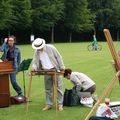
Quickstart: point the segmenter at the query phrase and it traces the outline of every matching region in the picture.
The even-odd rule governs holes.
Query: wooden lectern
[[[6,62],[0,62],[0,107],[6,107],[10,105],[10,96],[9,81],[9,74],[13,72],[14,72],[13,66],[12,62],[8,61]]]

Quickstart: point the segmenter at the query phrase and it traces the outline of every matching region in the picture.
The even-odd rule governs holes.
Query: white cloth
[[[78,72],[72,72],[70,76],[70,79],[71,81],[75,86],[78,85],[82,86],[83,90],[86,90],[96,84],[92,81],[94,80],[92,80],[86,75],[82,73]]]
[[[90,97],[81,97],[80,102],[80,103],[87,107],[93,107],[93,103],[94,101],[92,97],[93,96],[88,96]]]
[[[40,51],[40,58],[43,70],[44,69],[49,69],[54,68],[53,64],[52,64],[50,59],[46,51],[43,49],[43,51]]]
[[[108,106],[104,104],[100,106],[99,106],[96,112],[96,116],[101,117],[105,117],[105,116],[109,118],[114,119],[118,118],[116,114],[111,110],[112,109],[108,107]]]

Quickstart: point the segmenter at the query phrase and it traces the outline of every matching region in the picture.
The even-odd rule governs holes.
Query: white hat
[[[32,48],[37,50],[43,48],[45,45],[45,40],[41,38],[36,38],[33,42],[32,44]]]

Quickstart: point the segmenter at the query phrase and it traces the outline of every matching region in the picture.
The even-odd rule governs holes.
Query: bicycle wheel
[[[99,44],[98,43],[97,50],[100,51],[102,50],[102,46]]]
[[[87,49],[89,50],[87,51],[93,51],[94,49],[92,45],[88,45]]]

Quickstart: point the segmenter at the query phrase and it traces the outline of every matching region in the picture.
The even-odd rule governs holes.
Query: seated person
[[[86,75],[82,73],[78,72],[72,72],[72,70],[70,69],[65,69],[64,73],[64,77],[68,79],[73,83],[76,88],[77,91],[84,92],[90,92],[92,94],[95,92],[96,88],[95,82],[92,81],[94,80],[92,80]]]

